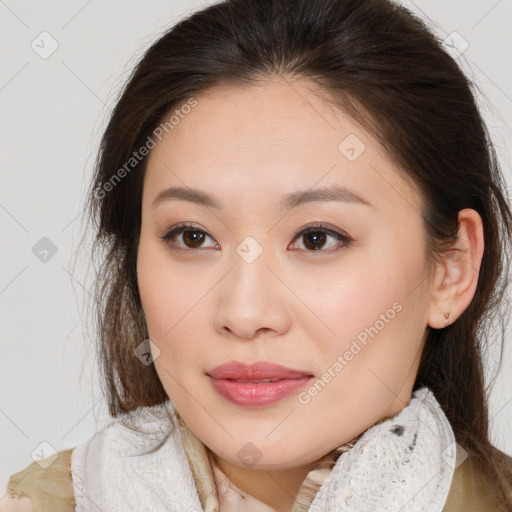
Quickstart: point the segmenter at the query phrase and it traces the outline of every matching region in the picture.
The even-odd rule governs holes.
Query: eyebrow
[[[369,207],[374,207],[367,199],[343,186],[333,185],[328,187],[305,190],[300,190],[283,196],[281,200],[281,209],[291,209],[307,203],[333,201],[363,205]],[[160,192],[152,202],[152,206],[155,207],[164,202],[174,200],[188,201],[200,205],[212,208],[219,209],[223,208],[224,203],[203,191],[195,189],[180,187],[170,187]]]

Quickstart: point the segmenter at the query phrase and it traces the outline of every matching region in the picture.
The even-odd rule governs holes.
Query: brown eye
[[[204,232],[196,231],[186,230],[182,232],[183,240],[186,246],[193,248],[200,247],[204,240],[205,234]]]
[[[183,249],[196,249],[201,248],[206,239],[209,235],[204,231],[198,229],[191,225],[180,225],[170,230],[165,236],[161,237],[169,246],[176,246]],[[181,235],[182,242],[177,244],[176,240]]]
[[[322,248],[325,244],[327,237],[325,233],[318,231],[312,231],[302,235],[303,237],[305,247],[312,250],[318,250]]]
[[[322,225],[317,225],[315,226],[310,226],[297,233],[294,238],[302,241],[306,251],[311,252],[319,251],[324,252],[331,252],[327,250],[338,245],[345,247],[349,246],[352,240],[351,238],[330,228],[325,227]],[[325,246],[328,241],[329,237],[335,240],[334,244],[332,243],[326,250]]]

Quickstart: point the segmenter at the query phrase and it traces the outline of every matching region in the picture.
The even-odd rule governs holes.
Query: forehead
[[[224,195],[246,193],[252,197],[261,190],[263,197],[271,198],[274,192],[281,195],[301,189],[319,186],[342,185],[358,190],[372,201],[378,209],[392,202],[402,202],[404,208],[419,208],[420,196],[408,183],[404,182],[378,142],[349,116],[313,91],[312,84],[305,82],[292,82],[280,80],[249,86],[217,86],[195,97],[195,106],[174,117],[177,121],[150,152],[145,177],[145,190],[154,197],[165,186],[182,186],[208,190],[217,190]],[[178,105],[172,112],[180,113]]]

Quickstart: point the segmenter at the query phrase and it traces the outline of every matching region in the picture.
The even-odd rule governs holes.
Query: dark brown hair
[[[427,235],[426,253],[431,270],[457,239],[459,210],[470,207],[479,213],[483,222],[485,248],[474,299],[460,317],[445,329],[429,329],[415,386],[425,383],[434,393],[453,428],[458,443],[476,456],[503,495],[503,503],[512,506],[510,487],[512,475],[498,451],[490,444],[488,409],[483,367],[493,320],[498,320],[502,331],[500,343],[502,357],[508,310],[503,311],[512,243],[512,217],[495,151],[475,101],[474,86],[424,23],[405,8],[386,0],[226,0],[197,12],[180,21],[150,47],[134,69],[117,102],[103,136],[87,203],[96,235],[92,254],[101,254],[101,267],[96,281],[95,302],[98,325],[98,350],[110,412],[113,417],[138,407],[160,404],[168,398],[153,365],[143,365],[134,355],[134,350],[148,335],[137,286],[136,261],[140,229],[142,188],[147,157],[139,160],[113,184],[112,177],[141,148],[169,112],[212,86],[230,84],[242,87],[275,78],[292,81],[304,79],[373,134],[403,175],[421,191],[424,202],[423,216]]]

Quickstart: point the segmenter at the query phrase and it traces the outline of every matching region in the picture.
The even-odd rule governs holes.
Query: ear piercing
[[[449,311],[448,313],[444,314],[446,321],[445,319],[446,325],[447,327],[449,324],[448,317],[449,319],[450,313]]]

